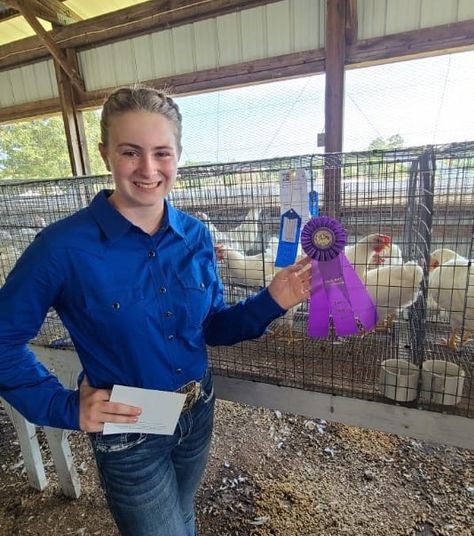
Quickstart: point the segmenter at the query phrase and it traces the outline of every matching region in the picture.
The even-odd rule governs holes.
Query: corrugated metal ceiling
[[[100,15],[145,2],[147,0],[108,0],[104,1],[90,0],[66,0],[63,4],[85,19],[93,18]],[[0,22],[0,45],[35,35],[34,32],[22,16],[17,16]],[[52,25],[48,22],[45,22],[39,19],[45,29],[50,30]],[[6,9],[4,4],[0,3],[0,8]]]

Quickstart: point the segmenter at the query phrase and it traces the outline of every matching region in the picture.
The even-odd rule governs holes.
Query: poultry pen
[[[280,221],[280,179],[282,173],[304,174],[308,192],[318,192],[321,214],[329,207],[348,232],[348,248],[358,248],[366,236],[381,235],[390,237],[392,248],[375,262],[373,256],[361,255],[352,262],[361,268],[361,277],[377,274],[370,291],[379,309],[379,324],[374,331],[342,339],[330,333],[327,338],[316,339],[306,336],[308,309],[307,303],[275,321],[263,337],[228,347],[208,348],[213,371],[222,376],[366,400],[399,404],[467,417],[474,417],[474,343],[469,339],[474,327],[474,273],[471,267],[474,237],[474,143],[333,155],[316,154],[257,161],[180,168],[177,184],[169,197],[174,205],[202,220],[208,227],[217,247],[222,248],[218,266],[227,302],[234,303],[256,292],[270,280],[275,270],[273,262]],[[112,187],[109,175],[48,180],[4,181],[0,182],[0,285],[22,251],[42,227],[87,205],[99,190]],[[32,344],[54,349],[73,349],[73,343],[54,310],[50,310],[42,327]],[[437,288],[433,289],[430,254],[439,249],[455,251],[460,261],[448,272],[441,259],[438,273]],[[409,273],[407,283],[402,280],[405,272]],[[385,298],[391,303],[378,303]]]

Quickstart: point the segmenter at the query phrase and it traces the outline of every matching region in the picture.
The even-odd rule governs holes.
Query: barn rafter
[[[61,26],[77,22],[82,19],[79,15],[62,3],[65,0],[3,0],[2,3],[11,8],[10,13],[5,16],[16,16],[19,14],[24,16],[25,12],[36,17],[38,17],[50,22]],[[0,20],[4,18],[0,16]]]
[[[55,61],[69,78],[72,83],[79,92],[84,91],[84,84],[77,72],[68,62],[64,51],[60,49],[47,31],[42,27],[37,18],[39,16],[41,16],[42,11],[36,9],[38,4],[33,0],[13,0],[12,3],[16,5],[20,13],[35,32],[37,36],[44,45]],[[56,17],[50,16],[48,20],[58,24],[60,19],[64,25],[64,19],[60,17],[58,12]],[[56,3],[62,6],[61,2]],[[52,5],[48,6],[52,9]],[[48,0],[53,4],[55,3]]]

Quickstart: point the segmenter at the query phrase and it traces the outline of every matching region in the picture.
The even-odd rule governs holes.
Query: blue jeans
[[[203,395],[190,410],[182,413],[173,436],[166,436],[146,434],[123,434],[103,435],[99,433],[90,434],[100,478],[110,510],[122,536],[197,536],[194,509],[194,499],[207,462],[212,432],[215,400],[211,373],[207,372],[203,385]]]

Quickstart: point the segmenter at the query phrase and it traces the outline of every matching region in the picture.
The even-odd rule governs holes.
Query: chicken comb
[[[377,237],[377,243],[375,249],[374,247],[374,251],[378,253],[386,249],[392,245],[392,240],[390,236],[388,235],[382,234],[378,234]]]

